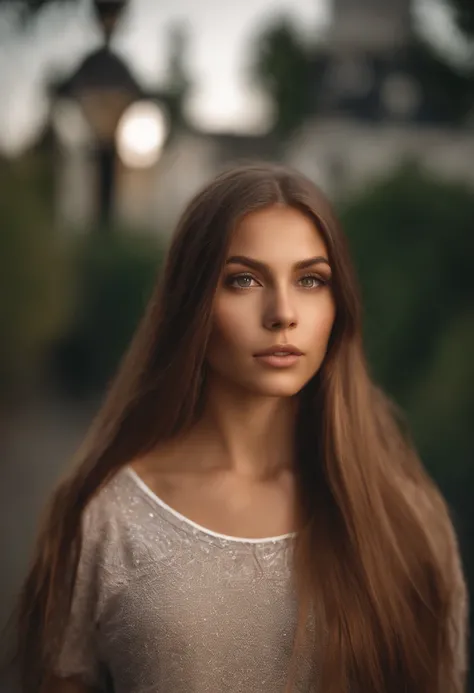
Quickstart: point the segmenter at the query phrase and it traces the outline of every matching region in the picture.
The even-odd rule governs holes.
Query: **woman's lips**
[[[255,357],[260,363],[276,368],[286,368],[295,365],[300,360],[302,355],[293,353],[289,353],[285,355],[273,354],[259,355]]]
[[[292,345],[278,345],[261,351],[254,355],[257,360],[263,365],[269,366],[273,368],[287,368],[296,364],[303,355],[301,351]]]

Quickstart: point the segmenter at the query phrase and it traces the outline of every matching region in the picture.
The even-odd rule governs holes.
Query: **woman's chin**
[[[292,397],[299,393],[305,385],[301,378],[298,378],[293,375],[281,373],[283,374],[275,374],[275,376],[267,377],[263,379],[256,379],[252,385],[252,389],[262,396],[271,397]]]

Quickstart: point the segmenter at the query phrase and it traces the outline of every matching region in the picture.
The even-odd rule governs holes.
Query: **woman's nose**
[[[296,328],[297,322],[296,310],[287,293],[283,291],[274,291],[270,297],[263,316],[263,323],[265,328],[274,331]]]

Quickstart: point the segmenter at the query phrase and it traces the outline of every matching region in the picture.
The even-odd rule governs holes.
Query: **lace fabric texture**
[[[112,689],[116,693],[213,693],[224,691],[231,693],[283,693],[291,657],[296,619],[296,605],[291,575],[293,535],[261,540],[239,540],[212,533],[196,525],[172,510],[151,493],[130,468],[124,468],[88,505],[83,520],[83,543],[69,625],[57,667],[59,676],[78,676],[87,684],[100,690]],[[305,674],[302,666],[300,691],[309,691],[309,671]]]
[[[76,676],[95,690],[124,693],[284,693],[291,657],[297,616],[292,571],[292,554],[294,539],[292,535],[262,540],[235,539],[214,533],[196,525],[161,502],[130,468],[126,467],[89,503],[83,516],[83,542],[68,628],[58,660],[56,673],[60,676]],[[454,587],[450,608],[448,628],[455,661],[454,671],[446,672],[446,693],[462,693],[467,665],[467,630],[468,598],[454,531],[449,527],[449,542],[442,541],[438,554],[453,578]],[[318,690],[318,663],[300,658],[295,692],[312,693]],[[446,534],[446,527],[440,529],[436,514],[415,493],[412,504],[421,515],[432,541]]]

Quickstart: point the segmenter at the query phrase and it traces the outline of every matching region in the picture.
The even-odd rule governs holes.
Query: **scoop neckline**
[[[151,500],[162,509],[180,522],[197,531],[208,536],[240,544],[273,544],[286,541],[295,537],[297,533],[293,532],[275,536],[259,538],[249,538],[232,536],[217,532],[197,523],[181,513],[168,504],[163,500],[147,485],[136,471],[128,464],[125,469],[129,476],[134,482],[146,495]]]

